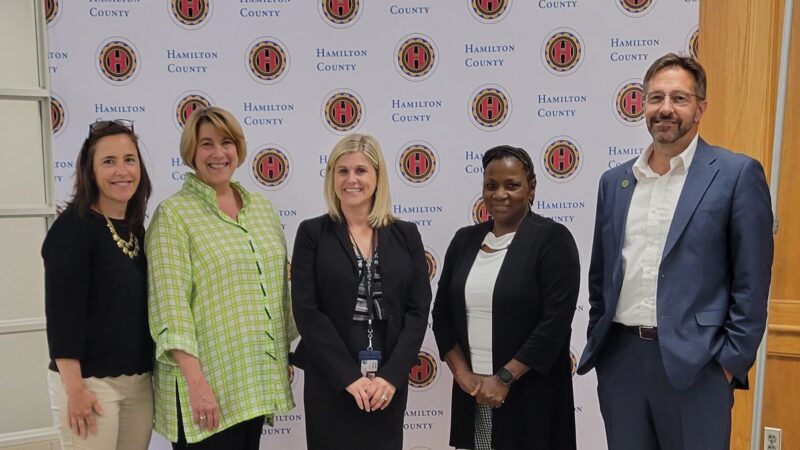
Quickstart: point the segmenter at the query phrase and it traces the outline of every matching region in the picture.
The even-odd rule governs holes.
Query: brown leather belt
[[[641,326],[629,326],[614,322],[612,325],[612,328],[627,334],[631,334],[635,335],[644,340],[658,340],[658,336],[657,327]]]

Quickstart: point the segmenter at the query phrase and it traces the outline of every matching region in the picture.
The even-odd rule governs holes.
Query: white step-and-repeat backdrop
[[[434,289],[449,240],[458,228],[487,218],[480,197],[482,152],[503,142],[525,148],[535,161],[538,183],[534,210],[566,225],[579,243],[584,280],[589,261],[597,181],[603,171],[639,154],[650,140],[643,122],[642,76],[652,60],[669,51],[694,53],[697,45],[698,1],[692,0],[114,0],[47,0],[55,151],[55,183],[60,203],[70,198],[76,154],[91,122],[99,118],[132,118],[155,189],[149,210],[179,189],[187,169],[177,153],[181,126],[194,109],[213,104],[232,111],[243,124],[250,152],[235,177],[249,189],[269,197],[280,213],[290,250],[300,221],[323,212],[322,176],[328,152],[341,136],[350,132],[373,133],[381,142],[387,160],[395,215],[418,224],[427,248]],[[409,372],[410,395],[405,424],[407,449],[448,449],[450,372],[437,355],[432,333],[427,334],[418,365]],[[604,450],[605,446],[594,375],[574,378],[579,449]],[[264,429],[264,448],[305,449],[302,374],[299,370],[293,384],[299,406]],[[584,345],[589,306],[584,282],[574,321],[572,351],[577,359]],[[169,444],[155,436],[150,448],[167,449]]]

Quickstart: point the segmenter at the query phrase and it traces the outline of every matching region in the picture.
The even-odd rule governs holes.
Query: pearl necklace
[[[113,240],[125,255],[132,259],[138,256],[140,248],[138,239],[133,232],[130,233],[130,237],[128,241],[123,240],[116,231],[109,217],[105,216],[107,227],[112,235]]]

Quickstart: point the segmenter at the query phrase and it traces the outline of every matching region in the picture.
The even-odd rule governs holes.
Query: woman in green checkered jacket
[[[258,449],[264,419],[294,408],[288,372],[288,344],[296,333],[290,311],[287,281],[286,246],[279,218],[270,202],[262,196],[248,192],[230,177],[246,157],[246,146],[241,127],[229,112],[214,106],[194,113],[184,127],[180,147],[182,159],[195,172],[187,174],[182,189],[158,207],[146,235],[148,259],[150,330],[156,345],[156,362],[154,371],[155,429],[173,443],[173,448]]]

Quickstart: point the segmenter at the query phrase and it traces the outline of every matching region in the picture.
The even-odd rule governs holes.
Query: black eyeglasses
[[[128,129],[132,132],[134,131],[134,121],[127,119],[119,119],[111,120],[97,119],[95,122],[89,125],[89,136],[93,133],[104,129],[114,124],[124,127]]]

